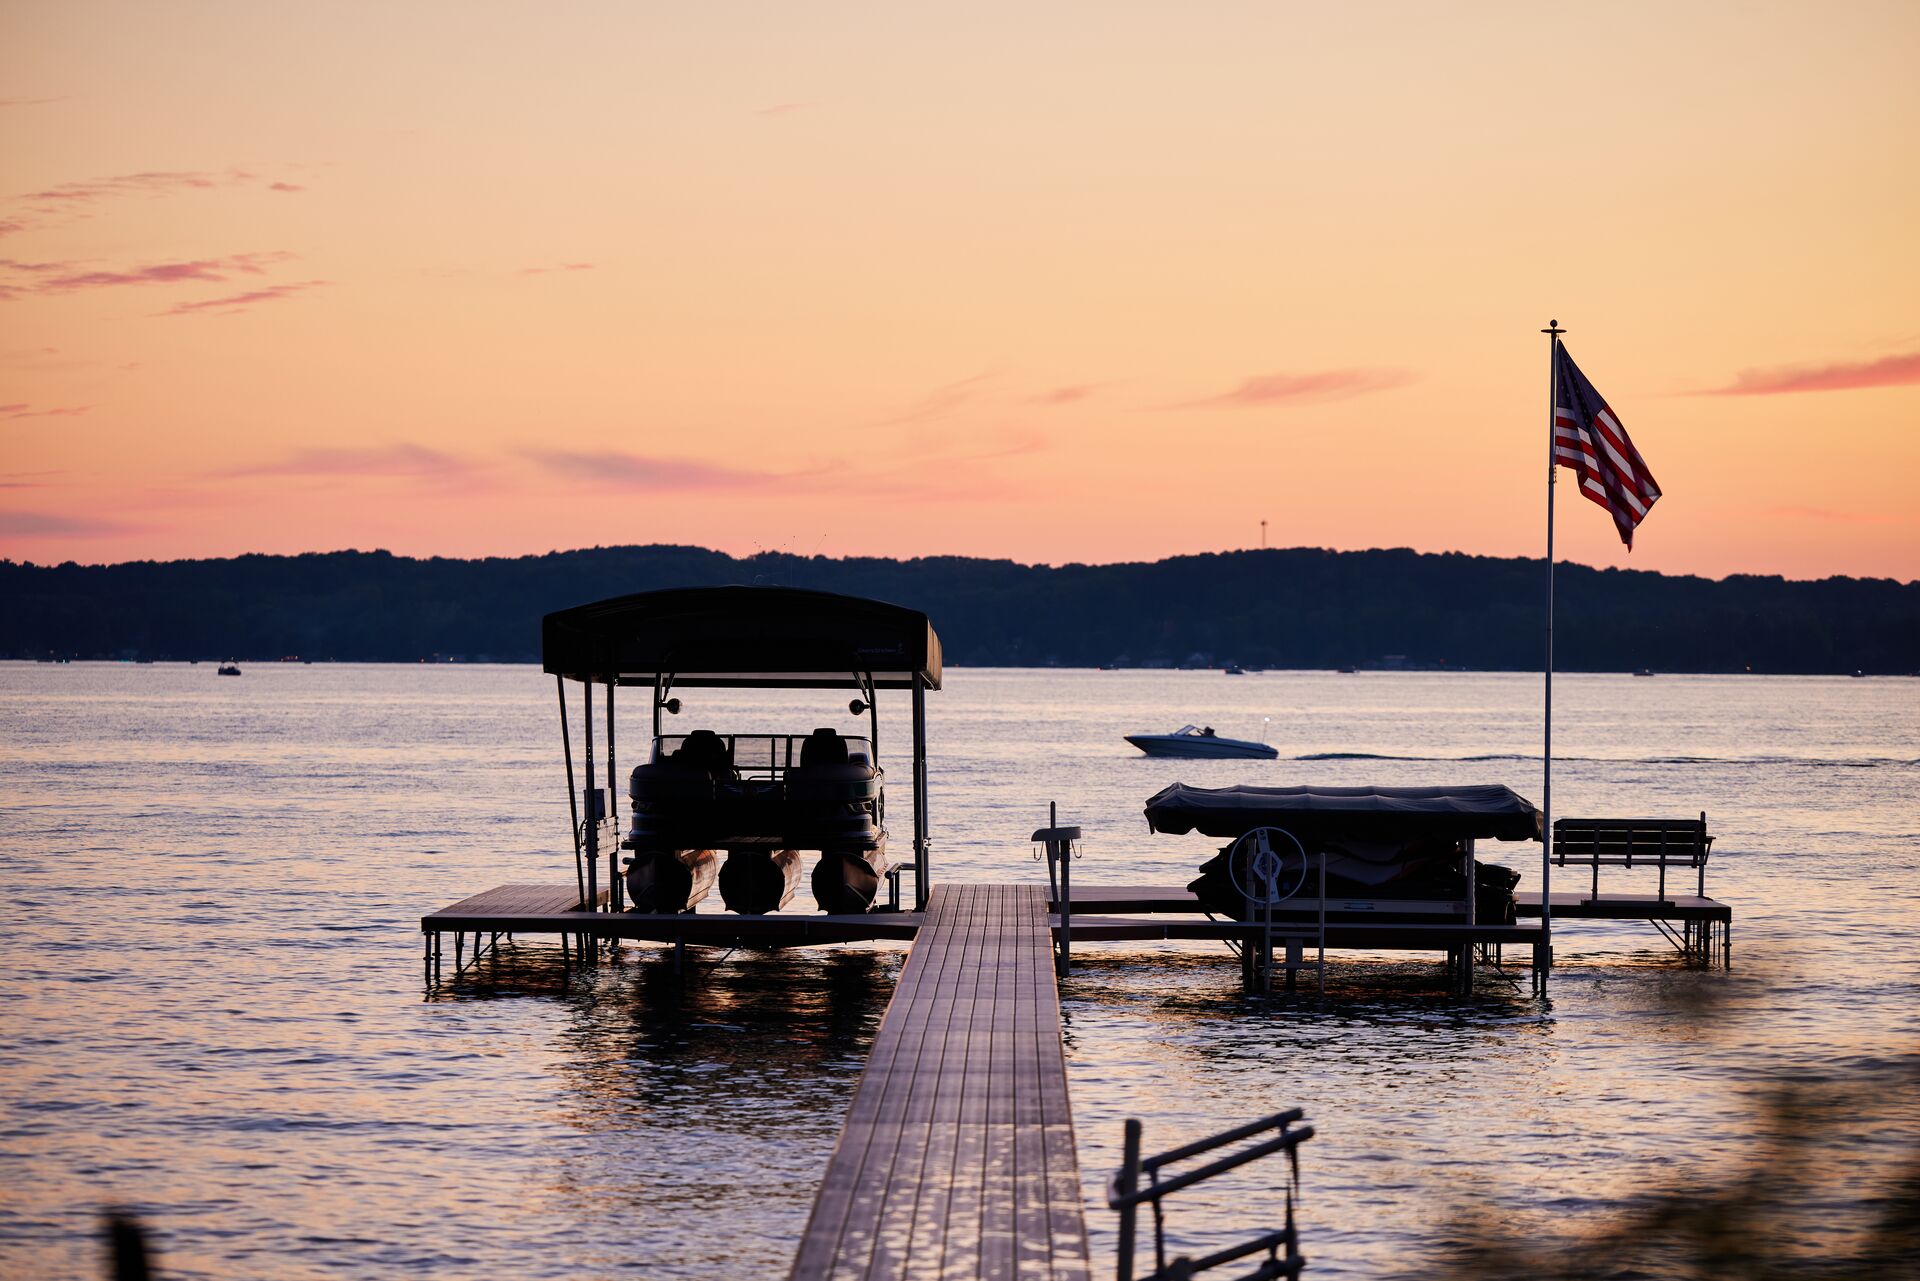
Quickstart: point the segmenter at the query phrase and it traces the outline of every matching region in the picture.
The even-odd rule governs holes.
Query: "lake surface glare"
[[[242,679],[216,679],[213,665],[0,664],[0,1101],[0,1277],[98,1277],[100,1207],[124,1204],[145,1216],[167,1277],[783,1277],[905,950],[882,944],[699,957],[699,974],[680,984],[650,946],[568,981],[555,951],[532,941],[432,1000],[422,994],[419,915],[498,883],[573,879],[554,685],[531,667],[250,665]],[[1869,1078],[1920,1050],[1920,680],[1566,675],[1556,679],[1557,814],[1707,816],[1716,840],[1707,892],[1734,906],[1732,973],[1688,971],[1647,925],[1564,922],[1549,999],[1485,976],[1474,999],[1448,997],[1437,960],[1332,954],[1328,996],[1244,996],[1235,960],[1211,945],[1080,945],[1061,999],[1096,1275],[1110,1275],[1114,1222],[1103,1201],[1125,1117],[1142,1117],[1150,1151],[1296,1104],[1318,1131],[1302,1152],[1300,1217],[1312,1276],[1384,1277],[1419,1274],[1474,1215],[1518,1236],[1604,1224],[1622,1199],[1654,1185],[1709,1184],[1751,1154],[1756,1101],[1782,1077]],[[1148,834],[1141,804],[1163,785],[1503,783],[1539,802],[1540,677],[1514,674],[1117,672],[956,669],[928,700],[935,880],[1045,879],[1026,839],[1053,802],[1087,833],[1077,883],[1184,884],[1213,843]],[[1174,1248],[1213,1249],[1278,1220],[1285,1165],[1270,1161],[1170,1201]],[[852,729],[843,695],[689,690],[674,730]],[[1147,761],[1120,738],[1192,721],[1275,744],[1278,761]],[[906,695],[881,694],[881,759],[894,768],[889,822],[902,855],[910,843]],[[1809,1246],[1860,1229],[1845,1179],[1805,1217]],[[622,771],[645,745],[644,696],[623,700]],[[1538,888],[1538,846],[1482,844]],[[1920,1120],[1901,1104],[1880,1139],[1910,1146]],[[1607,873],[1602,888],[1652,889],[1651,875]]]

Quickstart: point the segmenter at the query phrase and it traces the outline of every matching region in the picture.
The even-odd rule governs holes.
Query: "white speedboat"
[[[1217,735],[1212,727],[1188,724],[1170,734],[1142,734],[1125,736],[1126,740],[1150,756],[1193,758],[1275,758],[1278,754],[1275,748],[1263,743],[1228,738]]]

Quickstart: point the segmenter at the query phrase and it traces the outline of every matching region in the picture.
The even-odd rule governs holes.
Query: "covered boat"
[[[1231,842],[1199,869],[1201,875],[1188,886],[1209,910],[1243,920],[1249,904],[1238,888],[1232,859],[1243,858],[1232,842],[1258,828],[1280,828],[1296,838],[1313,861],[1325,854],[1329,919],[1377,919],[1380,913],[1466,910],[1480,923],[1512,923],[1516,872],[1471,858],[1476,839],[1539,840],[1539,811],[1531,804],[1501,784],[1445,787],[1192,787],[1177,783],[1152,796],[1144,810],[1151,830],[1175,834],[1194,832]],[[1467,865],[1473,866],[1474,892],[1471,908],[1467,906]]]
[[[941,685],[940,643],[925,614],[881,602],[793,588],[739,586],[668,590],[616,598],[549,615],[542,624],[545,670],[607,690],[609,783],[613,775],[612,703],[620,686],[650,687],[653,731],[648,757],[628,777],[629,825],[618,845],[633,852],[623,881],[635,911],[690,911],[716,883],[729,909],[756,915],[785,908],[796,891],[805,851],[817,852],[811,883],[816,904],[830,914],[871,911],[885,882],[897,906],[901,867],[888,859],[883,772],[879,764],[877,690],[909,689],[913,702],[914,860],[917,905],[923,909],[928,888],[926,858],[924,693]],[[805,733],[664,732],[663,716],[681,713],[677,689],[716,688],[855,690],[849,714],[868,718],[864,733],[846,734],[828,725]]]

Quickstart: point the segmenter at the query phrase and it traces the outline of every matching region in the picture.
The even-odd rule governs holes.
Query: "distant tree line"
[[[769,553],[742,559],[695,547],[652,545],[473,560],[404,558],[382,551],[85,566],[0,562],[0,654],[16,658],[303,658],[322,661],[536,660],[540,617],[555,609],[619,594],[675,586],[770,582],[875,597],[922,609],[934,619],[950,663],[965,665],[1379,667],[1529,670],[1542,655],[1543,567],[1539,560],[1381,550],[1279,549],[1181,557],[1150,563],[1046,567],[975,558],[808,558]],[[1920,583],[1837,577],[1812,582],[1750,575],[1718,579],[1562,565],[1557,572],[1557,659],[1564,670],[1809,673],[1920,671]]]

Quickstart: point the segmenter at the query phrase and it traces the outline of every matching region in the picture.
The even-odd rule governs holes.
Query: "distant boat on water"
[[[1636,677],[1651,677],[1656,674],[1651,668],[1642,668],[1631,673]]]
[[[1126,740],[1149,756],[1193,758],[1275,758],[1278,754],[1276,749],[1264,743],[1220,737],[1210,726],[1202,727],[1189,724],[1170,734],[1141,734],[1124,736]]]
[[[217,676],[239,676],[243,674],[237,663],[230,660],[221,664],[217,670]]]
[[[1239,665],[1235,664],[1228,664],[1223,669],[1223,674],[1228,675],[1242,675],[1246,674],[1246,669]]]

